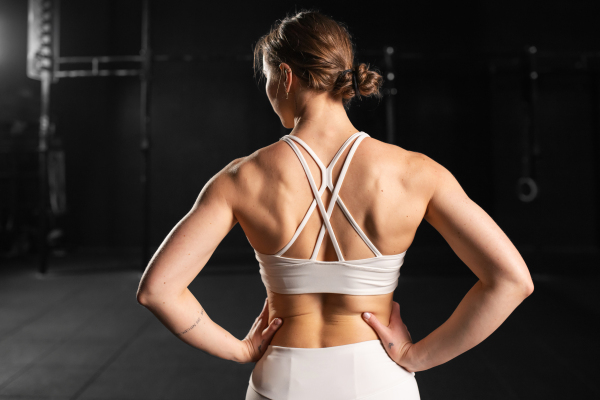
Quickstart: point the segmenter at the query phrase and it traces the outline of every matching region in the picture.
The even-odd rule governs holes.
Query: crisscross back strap
[[[319,195],[318,198],[320,199],[324,191],[329,186],[331,190],[332,184],[328,185],[328,181],[331,182],[331,174],[328,170],[330,171],[337,160],[346,148],[360,132],[357,132],[345,141],[334,157],[328,168],[326,168],[313,150],[303,141],[296,137],[287,135],[279,139],[287,142],[300,159],[301,163],[305,159],[291,140],[295,140],[305,148],[317,164],[321,172],[321,186],[318,191]],[[293,244],[302,231],[313,212],[317,204],[316,199],[313,199],[309,208],[289,243],[274,255],[280,256],[286,252]],[[309,181],[313,177],[309,170],[305,169],[305,173],[307,174]]]
[[[332,190],[332,194],[325,219],[329,220],[332,214],[336,201],[340,207],[340,208],[350,223],[373,253],[377,256],[381,256],[381,254],[367,237],[352,217],[339,196],[339,192],[340,190],[351,160],[359,144],[366,136],[362,135],[356,139],[349,152],[345,160],[341,171],[337,181],[335,187],[329,186]],[[325,229],[322,225],[311,260],[316,258],[324,237]]]
[[[323,219],[323,223],[312,254],[310,259],[315,260],[317,256],[324,237],[325,230],[327,230],[332,241],[338,260],[343,261],[344,258],[342,254],[334,232],[329,220],[332,214],[335,203],[337,202],[340,208],[353,227],[366,244],[378,258],[382,255],[371,242],[352,217],[339,196],[340,189],[353,156],[359,144],[364,138],[370,136],[363,132],[358,132],[348,138],[338,151],[327,168],[323,164],[311,148],[302,140],[294,136],[287,135],[281,138],[293,149],[300,161],[309,181],[314,197],[313,201],[301,223],[289,243],[275,255],[279,256],[286,252],[295,241],[306,224],[316,205],[318,207]],[[321,187],[317,190],[312,174],[302,154],[297,147],[294,142],[300,143],[311,156],[320,168],[322,180]],[[344,151],[353,140],[355,140],[347,156],[335,186],[333,184],[332,174],[333,168]],[[326,211],[321,198],[326,186],[333,192],[327,209]]]

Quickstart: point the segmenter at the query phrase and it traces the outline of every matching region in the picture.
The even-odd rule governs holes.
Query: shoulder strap
[[[318,192],[320,198],[327,187],[332,187],[330,180],[331,174],[318,157],[310,147],[303,141],[294,136],[286,135],[279,139],[288,143],[293,150],[295,146],[289,139],[293,140],[302,145],[316,162],[321,171],[321,186]],[[316,200],[314,198],[306,214],[289,242],[279,251],[274,256],[282,256],[293,244],[302,231],[308,220],[312,214],[317,204]],[[344,143],[333,158],[332,163],[336,161],[353,138],[357,136],[360,132],[353,135],[349,138]]]
[[[280,139],[288,143],[299,159],[306,174],[313,193],[314,199],[292,238],[285,247],[275,254],[277,256],[284,254],[291,246],[295,241],[303,229],[311,215],[317,205],[324,222],[319,233],[316,244],[310,259],[315,260],[317,256],[324,237],[325,230],[327,230],[334,246],[338,260],[343,261],[343,256],[329,220],[332,214],[336,201],[351,225],[375,255],[377,257],[383,256],[363,232],[351,215],[339,195],[340,190],[351,160],[358,146],[363,139],[370,136],[363,132],[357,132],[347,139],[337,152],[327,168],[324,165],[313,150],[303,141],[295,136],[287,135]],[[320,168],[322,180],[321,187],[317,190],[312,174],[302,154],[297,147],[294,142],[300,144],[311,156]],[[354,139],[354,142],[347,156],[335,186],[333,186],[332,172],[335,165],[343,152]],[[332,191],[332,195],[326,212],[321,197],[326,187]]]
[[[354,142],[345,160],[341,171],[335,186],[332,191],[332,196],[329,203],[327,211],[327,215],[323,217],[324,220],[329,221],[333,211],[335,203],[339,200],[342,205],[341,200],[339,197],[339,193],[347,171],[349,166],[358,146],[367,135],[368,134],[360,132],[362,133]],[[371,249],[372,244],[360,229],[348,211],[345,206],[343,208],[344,214],[355,229],[363,239],[367,239],[366,243]],[[324,227],[322,226],[311,258],[315,260],[323,240],[325,231]],[[332,187],[332,178],[331,176],[333,167],[336,163],[332,163],[328,169],[329,180],[331,183],[330,190]],[[374,252],[377,256],[379,252]],[[334,247],[338,244],[336,243],[334,243]]]
[[[299,159],[306,174],[315,199],[327,230],[328,230],[338,258],[339,260],[343,260],[343,257],[332,228],[326,214],[325,208],[322,202],[321,197],[322,192],[319,192],[316,187],[312,174],[302,154],[292,140],[289,137],[283,138],[292,148]],[[326,174],[322,174],[322,185],[323,191],[326,186],[325,179]],[[323,163],[320,163],[319,167],[323,167]],[[311,260],[315,259],[313,251],[313,256]],[[315,160],[318,160],[318,156]]]

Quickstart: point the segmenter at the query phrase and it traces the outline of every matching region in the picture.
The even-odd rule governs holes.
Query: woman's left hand
[[[412,339],[407,327],[403,322],[400,313],[400,306],[398,302],[393,301],[391,314],[388,327],[380,322],[375,315],[368,312],[363,313],[363,317],[368,324],[373,328],[379,337],[385,349],[392,360],[410,372],[415,372],[414,367],[407,361],[407,353],[413,344]]]
[[[283,321],[279,318],[275,318],[269,325],[268,322],[269,318],[268,297],[265,301],[263,309],[261,313],[256,319],[247,336],[241,341],[242,345],[242,358],[237,362],[241,363],[256,362],[261,358],[275,333],[281,325]]]

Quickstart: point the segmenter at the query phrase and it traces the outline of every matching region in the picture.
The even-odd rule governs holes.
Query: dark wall
[[[370,7],[339,7],[339,3],[319,2],[319,10],[348,24],[359,48],[359,59],[383,67],[383,59],[363,52],[393,45],[397,53],[460,54],[465,58],[450,60],[439,58],[396,62],[398,145],[428,155],[451,170],[470,196],[495,218],[524,253],[594,253],[598,244],[597,121],[594,94],[598,89],[589,73],[571,68],[562,73],[540,74],[539,128],[541,133],[541,154],[538,161],[540,198],[528,205],[517,201],[515,184],[520,175],[521,137],[526,124],[526,109],[522,94],[522,74],[517,67],[490,73],[490,52],[521,52],[528,45],[535,45],[542,51],[600,51],[600,29],[595,20],[600,8],[597,2],[511,0],[461,3],[417,2],[404,1]],[[232,159],[243,156],[278,139],[284,132],[264,93],[264,84],[255,81],[250,60],[216,60],[208,62],[156,62],[152,93],[152,244],[157,246],[175,223],[188,211],[205,182]],[[64,140],[67,157],[68,235],[73,246],[139,246],[141,231],[141,208],[139,132],[139,80],[135,78],[81,78],[60,80],[54,87],[53,107],[58,133]],[[234,7],[222,2],[154,1],[152,35],[155,54],[250,55],[254,43],[279,17],[312,4],[301,1],[294,6],[280,2],[239,2]],[[62,0],[62,55],[108,55],[137,54],[140,47],[140,1]],[[26,1],[11,0],[0,5],[0,35],[0,88],[1,120],[24,119],[34,123],[38,111],[37,84],[25,77]],[[348,112],[357,127],[380,139],[385,139],[384,103],[366,101]],[[414,251],[443,246],[443,240],[424,222],[413,246]],[[224,242],[221,251],[244,252],[250,248],[238,226]]]

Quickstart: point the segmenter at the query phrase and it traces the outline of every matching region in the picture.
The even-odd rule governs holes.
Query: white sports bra
[[[313,193],[314,199],[292,238],[280,251],[272,255],[263,254],[255,250],[256,258],[259,262],[261,278],[267,289],[277,293],[286,294],[319,293],[332,293],[356,295],[374,295],[391,293],[397,287],[400,267],[403,263],[406,251],[400,254],[383,256],[371,242],[354,220],[339,196],[339,192],[351,160],[360,142],[369,135],[363,132],[357,132],[347,139],[335,155],[328,167],[323,164],[311,148],[303,141],[295,136],[285,135],[280,139],[289,144],[298,157],[306,173]],[[345,261],[329,220],[336,202],[352,226],[376,256],[371,258]],[[324,222],[319,233],[316,244],[310,259],[299,259],[282,257],[299,236],[315,208],[317,205]],[[328,232],[339,261],[318,261],[316,258],[324,237],[325,229]],[[317,188],[306,161],[294,142],[303,146],[320,168],[322,179],[321,188]],[[346,158],[335,187],[333,186],[332,171],[341,154],[355,140]],[[327,186],[333,193],[326,211],[321,198]]]

